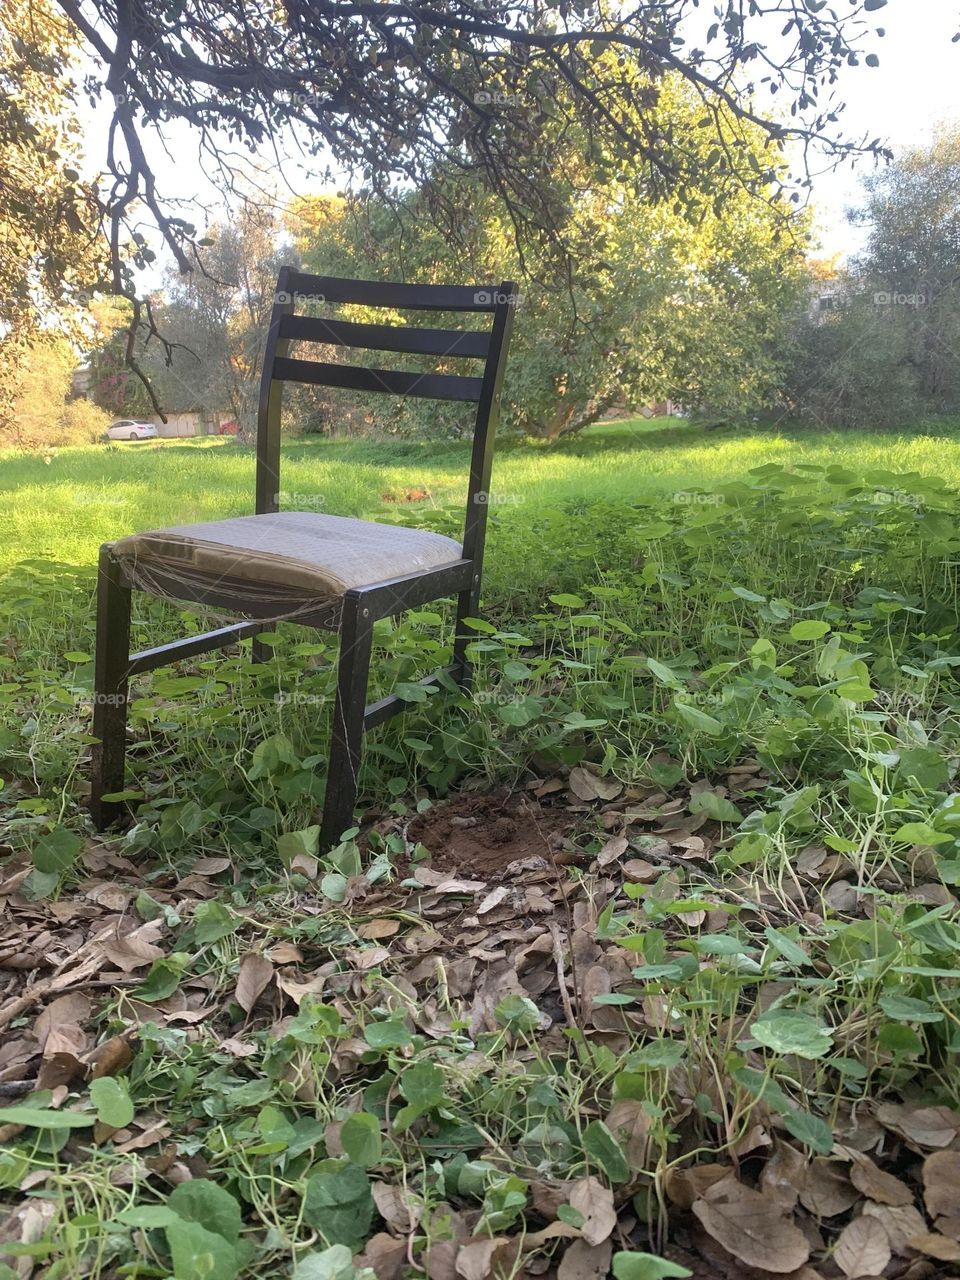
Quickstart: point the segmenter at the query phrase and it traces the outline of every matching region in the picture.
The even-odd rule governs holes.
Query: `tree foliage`
[[[272,208],[246,202],[231,222],[215,225],[207,232],[203,268],[184,278],[174,271],[168,272],[164,293],[151,300],[152,313],[167,341],[161,343],[147,326],[140,326],[135,352],[137,363],[149,378],[154,396],[164,412],[199,411],[211,416],[225,411],[248,433],[255,424],[260,363],[281,257],[277,242],[278,227]],[[94,354],[93,394],[96,401],[117,415],[144,414],[153,410],[142,383],[126,369],[126,332],[115,331]]]
[[[136,247],[133,265],[153,253],[135,223],[145,205],[185,273],[193,267],[193,229],[166,204],[153,175],[146,140],[152,128],[174,121],[189,122],[218,164],[232,165],[223,138],[261,153],[289,128],[308,152],[331,158],[368,185],[385,191],[396,180],[418,188],[440,167],[468,176],[483,172],[521,231],[549,235],[565,217],[554,204],[549,161],[538,146],[545,121],[582,129],[621,166],[626,180],[695,208],[712,199],[731,168],[748,190],[765,191],[786,143],[792,139],[838,158],[877,140],[845,140],[839,132],[836,84],[841,70],[864,61],[876,65],[874,15],[887,0],[865,0],[844,13],[810,0],[721,1],[706,21],[697,0],[646,0],[624,7],[597,0],[489,0],[479,9],[471,0],[434,0],[429,5],[355,0],[291,0],[269,7],[247,0],[157,0],[56,0],[97,66],[86,87],[112,107],[106,200],[117,290],[133,288],[120,253],[126,226]],[[717,145],[706,151],[661,128],[660,89],[667,75],[680,76],[703,101],[707,127]],[[770,142],[769,164],[752,165],[729,137],[759,128]],[[501,111],[503,102],[522,104],[522,111]]]
[[[14,440],[21,433],[13,407],[24,385],[28,353],[42,343],[56,343],[64,333],[79,337],[86,300],[106,264],[103,247],[98,238],[99,208],[94,190],[79,177],[80,130],[72,108],[71,61],[74,55],[74,27],[44,0],[4,0],[0,14],[0,433]]]
[[[904,150],[890,167],[867,180],[864,205],[854,215],[867,229],[865,249],[846,271],[837,273],[826,311],[810,306],[798,319],[786,385],[786,411],[820,424],[889,425],[960,413],[960,128],[940,130],[930,145]]]
[[[73,375],[78,363],[74,345],[63,336],[45,335],[44,339],[18,352],[19,389],[12,399],[9,407],[5,443],[32,449],[45,449],[62,445],[92,444],[101,439],[110,422],[110,417],[89,399],[73,394]]]
[[[518,246],[509,212],[479,174],[469,182],[449,171],[435,172],[424,191],[335,202],[328,199],[301,202],[292,219],[304,265],[322,273],[429,280],[521,280],[521,295],[505,403],[509,424],[529,434],[550,438],[581,429],[611,407],[667,398],[735,414],[757,406],[769,396],[780,372],[775,356],[783,318],[790,316],[797,294],[806,219],[789,213],[774,184],[762,192],[747,191],[730,171],[715,200],[692,217],[684,206],[642,197],[577,130],[547,125],[541,138],[541,150],[553,159],[551,201],[566,214],[556,230],[568,269],[560,275],[552,244]],[[659,89],[660,131],[684,137],[688,150],[707,152],[715,145],[711,132],[699,127],[703,106],[679,76]],[[402,408],[408,420],[435,427],[455,417],[448,407],[421,402]],[[744,144],[759,166],[764,163],[764,139],[755,129]],[[428,215],[429,205],[445,210],[442,221]]]

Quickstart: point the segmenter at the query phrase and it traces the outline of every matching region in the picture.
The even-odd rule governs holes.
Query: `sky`
[[[938,123],[960,120],[960,43],[951,42],[960,27],[960,0],[889,0],[883,8],[870,15],[871,25],[885,28],[883,39],[871,38],[869,48],[878,53],[880,65],[874,69],[865,65],[847,69],[835,92],[847,103],[840,121],[846,137],[879,137],[895,149],[927,142]],[[875,169],[875,160],[867,157],[816,177],[812,193],[822,256],[856,254],[865,232],[846,221],[846,209],[860,202],[862,177]],[[195,198],[209,209],[212,220],[222,218],[225,208],[214,184],[204,177],[193,134],[184,124],[169,129],[166,151],[154,137],[145,138],[160,190],[167,195]],[[83,113],[88,164],[92,170],[101,166],[110,107],[105,99],[97,110],[86,108]],[[330,189],[330,180],[308,167],[316,162],[293,156],[285,167],[291,193],[302,194]],[[159,265],[153,279],[144,282],[149,288],[160,282]],[[838,9],[859,0],[832,0]]]
[[[849,69],[839,89],[848,104],[841,120],[848,136],[879,136],[896,149],[922,144],[930,138],[937,124],[960,120],[960,43],[951,43],[960,26],[960,6],[952,0],[891,0],[875,17],[886,30],[885,37],[872,43],[881,61],[877,69],[864,66]],[[845,209],[859,202],[861,175],[873,172],[874,163],[867,159],[820,177],[814,184],[813,199],[819,210],[817,224],[825,254],[857,252],[863,232],[845,222]]]

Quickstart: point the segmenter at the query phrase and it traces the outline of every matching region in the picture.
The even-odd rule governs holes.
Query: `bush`
[[[67,403],[54,431],[51,443],[58,445],[83,445],[100,442],[112,420],[108,413],[93,402],[84,398],[78,398]]]

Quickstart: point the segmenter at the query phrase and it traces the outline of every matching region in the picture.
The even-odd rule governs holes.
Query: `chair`
[[[120,816],[124,804],[109,797],[123,789],[128,685],[131,676],[253,636],[280,618],[340,633],[338,676],[320,841],[323,852],[336,844],[353,820],[363,733],[401,711],[406,704],[394,694],[366,706],[374,621],[449,595],[458,596],[452,663],[421,682],[435,686],[447,672],[462,688],[470,685],[463,620],[478,612],[493,451],[502,383],[516,300],[513,283],[480,287],[370,282],[309,275],[285,267],[280,272],[266,345],[260,388],[256,449],[256,514],[135,534],[101,547],[98,577],[91,811],[96,827],[102,831]],[[427,531],[304,511],[280,512],[280,435],[282,387],[286,382],[476,403],[463,543]],[[129,648],[132,590],[224,610],[241,621],[130,655]],[[388,370],[289,357],[291,342],[484,362],[479,376]],[[481,331],[357,322],[296,313],[301,300],[376,308],[489,315],[491,323]],[[254,661],[265,656],[254,638]]]

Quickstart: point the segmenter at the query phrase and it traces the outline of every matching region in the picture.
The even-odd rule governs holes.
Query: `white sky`
[[[880,137],[895,148],[922,144],[929,139],[938,123],[960,120],[960,43],[951,43],[960,26],[960,13],[954,0],[891,0],[871,17],[887,31],[883,39],[872,41],[881,63],[878,68],[859,67],[849,69],[838,89],[848,105],[841,119],[847,135],[855,137],[863,133]],[[818,222],[825,253],[857,251],[861,232],[845,221],[844,208],[860,202],[859,176],[872,170],[872,161],[864,160],[819,178],[813,188],[813,199],[819,211]]]
[[[889,0],[885,7],[867,16],[872,26],[885,28],[883,39],[871,38],[870,47],[879,54],[880,66],[848,68],[835,91],[847,104],[840,121],[846,137],[878,137],[896,148],[928,141],[937,123],[960,119],[960,43],[951,43],[960,26],[960,0]],[[225,213],[215,186],[204,177],[194,136],[186,126],[180,125],[167,129],[167,154],[152,133],[144,138],[163,195],[197,201],[209,209],[211,220],[219,220]],[[873,160],[863,159],[816,178],[812,192],[823,254],[856,252],[863,232],[847,223],[844,210],[860,200],[859,178],[873,169]],[[102,165],[110,106],[105,100],[96,111],[84,108],[88,163],[92,170]],[[296,194],[329,189],[329,183],[316,170],[323,163],[294,155],[285,166],[288,184]],[[182,215],[203,224],[203,212],[184,209]],[[839,8],[856,0],[831,0]],[[159,283],[159,272],[146,285]]]

